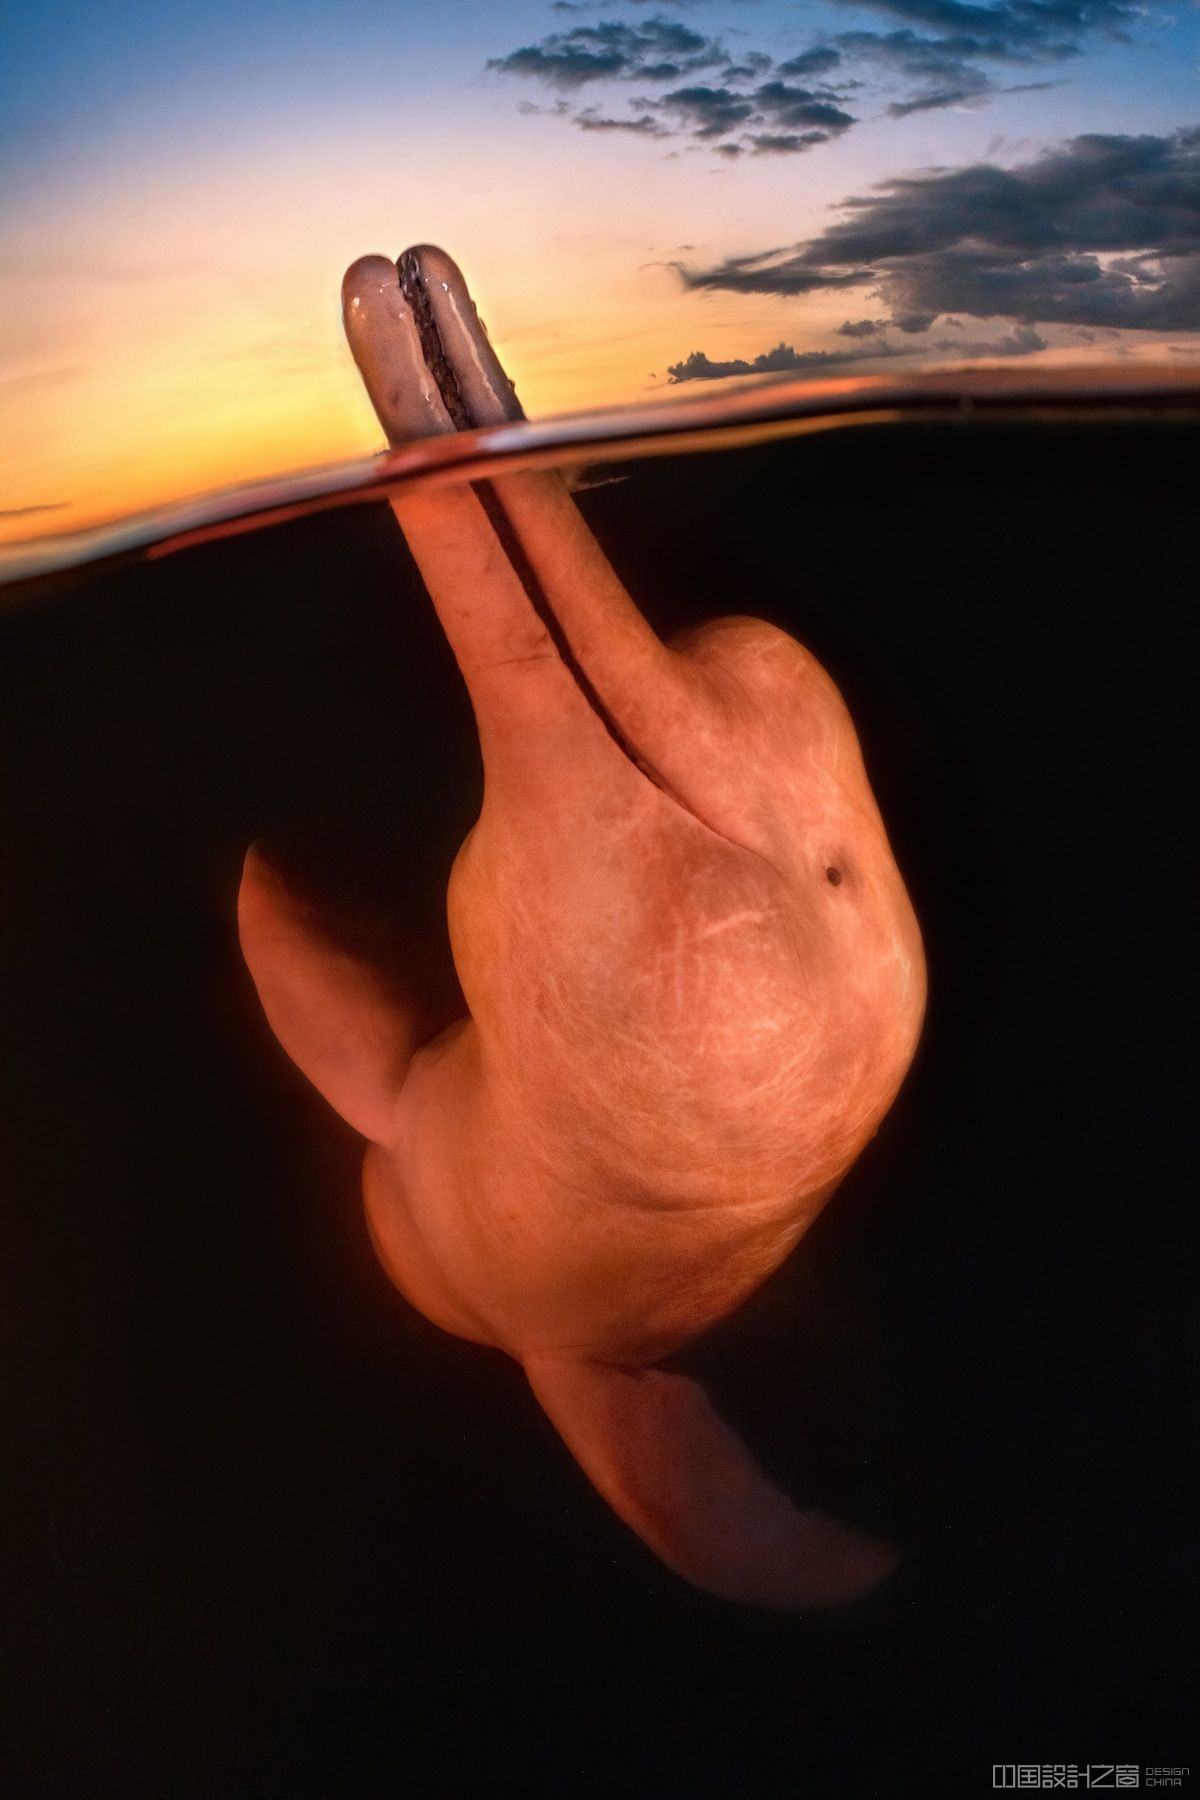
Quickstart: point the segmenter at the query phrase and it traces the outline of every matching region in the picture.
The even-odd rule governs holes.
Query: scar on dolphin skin
[[[469,1013],[434,1036],[414,1000],[344,948],[257,849],[248,852],[239,899],[240,940],[267,1017],[286,1052],[368,1142],[363,1193],[373,1244],[396,1286],[435,1324],[520,1359],[536,1396],[599,1492],[654,1552],[686,1579],[731,1600],[796,1611],[842,1603],[870,1590],[899,1560],[890,1545],[820,1512],[802,1511],[769,1482],[696,1383],[660,1364],[737,1305],[785,1258],[879,1126],[905,1076],[922,1027],[926,984],[921,935],[870,789],[853,725],[834,683],[795,639],[752,617],[724,617],[664,644],[647,625],[555,473],[520,472],[465,486],[399,495],[392,503],[470,693],[484,762],[484,804],[452,868],[447,907],[451,949]],[[520,407],[455,266],[439,249],[356,261],[342,283],[349,344],[390,442],[520,418]]]

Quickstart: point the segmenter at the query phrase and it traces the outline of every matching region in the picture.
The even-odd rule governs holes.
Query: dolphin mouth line
[[[418,251],[410,248],[401,254],[396,264],[401,293],[410,310],[417,331],[422,357],[435,381],[443,404],[456,431],[474,429],[481,422],[474,417],[463,395],[457,372],[447,352],[433,312],[424,271]]]
[[[493,480],[479,479],[470,483],[531,606],[548,633],[558,655],[581,694],[622,754],[645,778],[688,813],[692,811],[626,735],[574,653],[551,602],[529,558]],[[418,251],[409,248],[396,260],[400,289],[412,315],[424,361],[455,430],[472,430],[482,422],[472,414],[450,352],[444,342],[429,299],[426,278]]]

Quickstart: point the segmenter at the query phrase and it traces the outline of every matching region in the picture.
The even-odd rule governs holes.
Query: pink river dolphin
[[[889,1545],[820,1511],[802,1511],[768,1480],[698,1386],[662,1361],[740,1304],[791,1251],[885,1117],[918,1045],[927,988],[920,932],[868,781],[851,716],[830,677],[797,641],[751,616],[727,616],[664,643],[651,631],[556,473],[522,472],[400,494],[392,503],[471,696],[485,771],[483,808],[455,861],[446,905],[451,946],[468,1013],[430,1040],[417,1008],[351,953],[257,850],[247,855],[238,908],[243,952],[278,1042],[367,1143],[363,1189],[369,1228],[384,1267],[411,1304],[450,1333],[505,1350],[522,1363],[533,1392],[599,1492],[656,1554],[687,1580],[734,1601],[802,1611],[865,1594],[898,1560]],[[349,344],[390,442],[520,418],[520,407],[453,262],[423,246],[399,258],[363,257],[345,275],[342,304]]]

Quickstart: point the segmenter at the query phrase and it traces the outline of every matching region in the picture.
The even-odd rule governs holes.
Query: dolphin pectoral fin
[[[324,927],[320,913],[288,884],[281,873],[253,846],[246,856],[238,899],[238,927],[243,954],[270,1026],[287,1054],[350,1126],[376,1142],[386,1141],[394,1127],[397,1097],[414,1050],[430,1032],[421,1028],[418,1010],[391,991],[376,969],[335,942]]]
[[[765,1478],[735,1434],[718,1417],[701,1388],[688,1378],[665,1371],[531,1357],[524,1366],[535,1395],[595,1486],[617,1513],[665,1563],[690,1582],[724,1599],[776,1609],[802,1611],[838,1605],[864,1595],[897,1566],[900,1555],[879,1539],[817,1511],[801,1512]]]

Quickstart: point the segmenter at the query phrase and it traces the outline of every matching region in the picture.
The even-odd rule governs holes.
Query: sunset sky
[[[529,413],[596,407],[760,367],[839,372],[878,358],[1200,356],[1200,9],[1190,0],[862,0],[452,0],[338,5],[65,0],[54,8],[10,9],[0,33],[0,538],[71,529],[227,483],[372,451],[381,437],[342,342],[337,295],[342,268],[360,253],[434,240],[459,260]]]

